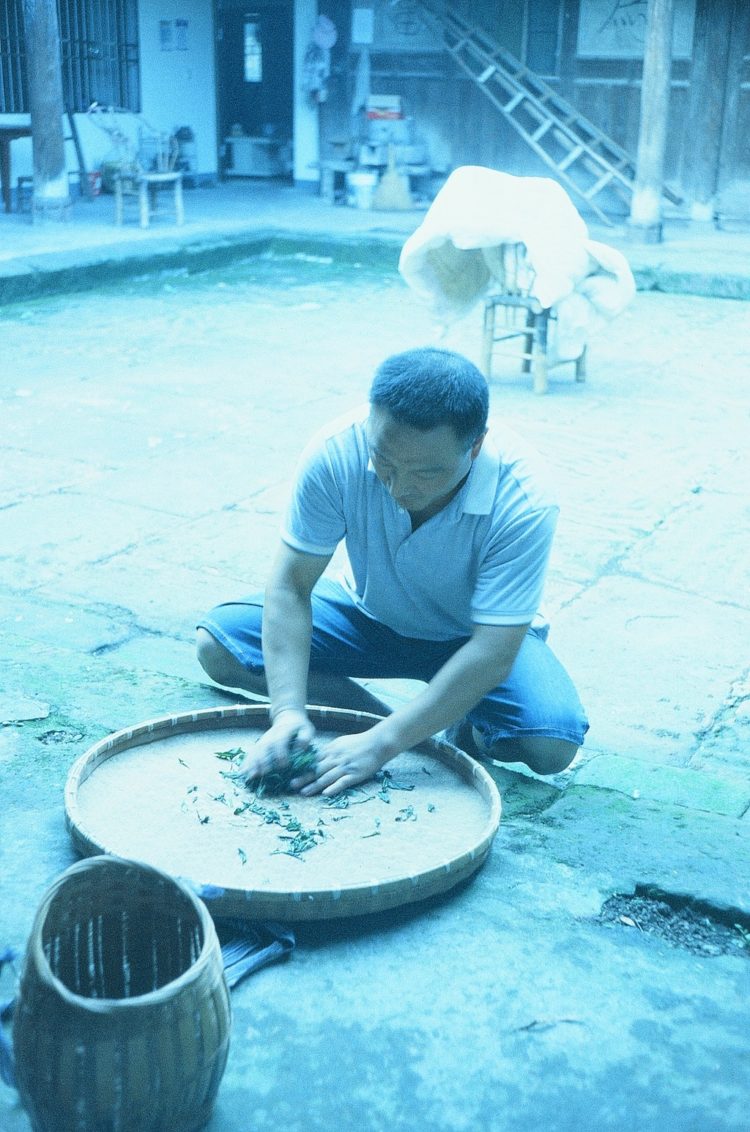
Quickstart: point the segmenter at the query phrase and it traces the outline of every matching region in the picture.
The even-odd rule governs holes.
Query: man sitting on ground
[[[240,768],[248,779],[286,765],[293,749],[310,743],[315,733],[305,705],[311,703],[372,712],[385,717],[364,733],[337,737],[321,749],[316,769],[291,783],[300,793],[333,795],[370,778],[397,754],[442,731],[472,755],[523,763],[539,774],[553,774],[569,766],[589,727],[572,681],[546,643],[546,629],[538,610],[558,509],[543,490],[519,441],[502,425],[493,444],[487,434],[489,397],[486,379],[468,359],[449,351],[423,347],[389,357],[377,370],[370,391],[369,406],[346,425],[339,423],[316,437],[303,454],[266,593],[216,607],[198,625],[198,657],[204,669],[217,683],[269,697],[272,724]],[[392,711],[354,679],[407,678],[427,683],[413,699]],[[346,542],[350,570],[341,583],[323,574],[341,540]]]

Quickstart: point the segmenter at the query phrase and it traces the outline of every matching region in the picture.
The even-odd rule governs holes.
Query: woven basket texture
[[[400,806],[384,806],[382,836],[363,841],[373,828],[372,806],[353,805],[339,827],[322,798],[290,797],[291,814],[307,828],[322,820],[334,833],[303,863],[279,852],[274,829],[251,812],[238,821],[230,801],[241,806],[251,795],[236,796],[220,772],[229,764],[216,761],[221,748],[245,747],[258,739],[270,724],[268,705],[242,705],[201,709],[153,719],[106,737],[78,758],[69,773],[65,791],[66,822],[75,848],[82,854],[136,857],[173,875],[188,877],[216,916],[287,921],[316,920],[380,912],[446,892],[477,871],[487,857],[501,818],[501,799],[492,778],[480,764],[451,745],[433,738],[402,754],[388,767],[415,792],[402,796],[420,811],[420,820],[410,822],[396,816]],[[376,724],[380,716],[324,706],[307,709],[322,743],[341,734],[357,734]],[[197,825],[193,803],[200,794],[206,824]],[[245,868],[237,853],[240,845],[255,859]],[[376,795],[380,785],[371,783],[362,789]],[[121,807],[119,798],[130,797],[131,807]]]
[[[192,1132],[203,1127],[211,1114],[228,1055],[231,1014],[219,943],[206,907],[186,886],[151,866],[100,855],[78,863],[63,873],[45,894],[34,921],[22,972],[13,1035],[19,1093],[35,1132]]]

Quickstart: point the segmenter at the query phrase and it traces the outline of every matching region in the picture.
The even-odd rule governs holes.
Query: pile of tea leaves
[[[352,787],[333,797],[320,799],[324,810],[341,811],[326,818],[319,816],[314,826],[308,827],[298,819],[285,795],[291,793],[291,781],[314,770],[320,753],[318,746],[312,743],[291,752],[288,766],[247,780],[238,770],[248,753],[240,746],[215,753],[215,758],[231,765],[220,773],[227,783],[227,791],[208,794],[208,802],[227,807],[235,818],[246,814],[256,816],[265,825],[278,826],[278,846],[271,854],[283,854],[302,860],[308,852],[323,842],[328,836],[327,824],[345,821],[349,807],[377,801],[390,805],[392,792],[414,790],[414,784],[398,781],[389,770],[381,770],[375,777],[377,790]],[[200,799],[198,786],[192,785],[187,788],[184,809],[190,809],[203,826],[212,820],[205,799]],[[399,808],[393,817],[396,822],[417,821],[417,814],[413,805]],[[380,836],[381,820],[375,816],[372,830],[362,837]],[[236,847],[241,864],[247,864],[248,855],[243,847]],[[433,813],[435,808],[431,803],[426,809]]]
[[[315,770],[320,750],[313,742],[305,746],[291,749],[287,765],[244,780],[247,788],[255,792],[258,797],[283,795],[290,791],[292,781]],[[245,751],[240,747],[216,753],[217,758],[235,763],[245,755]],[[236,769],[224,773],[226,777],[241,778]]]

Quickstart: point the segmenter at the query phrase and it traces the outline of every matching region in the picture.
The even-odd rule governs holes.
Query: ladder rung
[[[496,73],[497,69],[495,65],[491,64],[479,75],[477,76],[476,81],[479,83],[484,84],[492,75]]]
[[[556,166],[560,171],[565,170],[585,152],[584,146],[580,145],[572,149],[566,157],[560,162],[555,162]]]
[[[614,171],[610,170],[603,175],[596,183],[582,194],[589,200],[608,184],[610,183],[614,176]]]
[[[588,144],[592,151],[602,151],[597,154],[609,162],[609,164],[621,166],[630,163],[631,160],[628,155],[623,155],[608,139],[595,136],[589,138]]]
[[[505,104],[503,108],[505,112],[509,114],[527,97],[525,91],[518,91],[509,102]]]
[[[616,171],[630,175],[627,171],[633,169],[633,163],[631,159],[626,157],[627,158],[617,158],[610,161],[609,162]]]
[[[541,125],[531,136],[532,140],[537,141],[546,134],[549,129],[554,125],[554,121],[550,118]]]
[[[627,183],[633,181],[635,170],[633,162],[627,159],[611,159],[599,150],[595,143],[586,145],[587,153],[597,168],[604,167],[610,171],[611,176]]]

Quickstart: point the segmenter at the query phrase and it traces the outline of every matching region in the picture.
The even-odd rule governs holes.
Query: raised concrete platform
[[[68,222],[32,224],[28,214],[0,213],[0,303],[61,288],[95,286],[97,278],[114,278],[174,264],[220,262],[222,257],[244,256],[254,240],[280,235],[317,242],[331,238],[379,243],[396,257],[403,242],[421,221],[425,207],[403,212],[370,211],[331,204],[311,189],[258,181],[215,185],[185,191],[185,226],[177,228],[166,210],[152,218],[151,226],[144,231],[135,225],[116,227],[114,197],[104,194],[93,200],[75,200]],[[591,223],[591,236],[621,249],[631,264],[639,289],[742,299],[750,298],[750,224],[727,232],[674,219],[664,221],[664,242],[655,245],[635,242],[624,221],[610,228]]]

